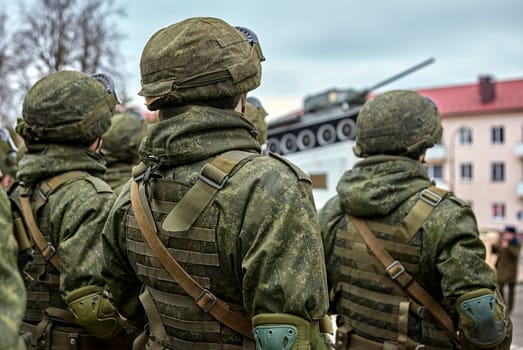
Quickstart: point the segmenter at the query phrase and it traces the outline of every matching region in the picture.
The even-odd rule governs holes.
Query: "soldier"
[[[514,226],[510,225],[505,227],[504,231],[502,232],[498,243],[492,247],[493,253],[498,255],[495,266],[498,274],[498,284],[501,292],[508,307],[509,314],[512,313],[514,306],[515,291],[518,273],[519,259],[521,248],[521,244],[518,239],[516,229]]]
[[[190,18],[162,29],[153,35],[146,44],[141,57],[141,94],[150,110],[159,110],[159,123],[151,124],[139,150],[141,164],[133,169],[134,182],[124,188],[114,205],[104,230],[105,275],[119,310],[129,319],[140,320],[145,309],[147,328],[134,346],[149,349],[254,349],[253,334],[260,349],[323,349],[319,324],[326,314],[328,303],[324,258],[309,178],[296,166],[277,156],[262,156],[252,125],[243,118],[247,92],[260,85],[262,53],[257,37],[248,29],[232,26],[217,18]]]
[[[102,134],[110,127],[110,121],[117,99],[111,80],[105,75],[90,76],[76,71],[61,71],[42,78],[26,94],[23,105],[23,120],[19,120],[16,130],[24,138],[27,149],[19,164],[17,178],[20,182],[12,188],[11,199],[26,226],[19,225],[20,230],[25,230],[36,244],[34,259],[26,268],[26,286],[28,293],[28,305],[22,329],[33,334],[33,346],[48,349],[106,349],[125,348],[120,342],[105,340],[115,337],[122,330],[123,320],[115,310],[101,274],[103,256],[102,249],[101,231],[115,197],[109,186],[101,179],[106,169],[99,151]]]
[[[7,188],[12,182],[16,173],[17,169],[17,155],[18,149],[16,145],[11,136],[10,130],[6,128],[0,128],[0,172],[1,170],[0,178],[2,185],[2,187]]]
[[[267,113],[260,101],[255,97],[249,96],[246,103],[244,117],[254,126],[257,133],[256,137],[257,141],[263,146],[266,143],[268,130],[267,124],[265,120]]]
[[[107,132],[102,137],[103,142],[101,151],[107,165],[106,181],[111,187],[117,196],[125,184],[131,177],[132,166],[136,164],[139,160],[138,153],[138,147],[141,140],[145,135],[146,127],[143,116],[139,114],[129,113],[117,114],[112,117],[111,126]]]
[[[11,350],[16,350],[27,349],[29,344],[26,344],[23,337],[19,336],[20,327],[26,306],[26,293],[21,275],[18,269],[17,262],[17,258],[18,246],[13,234],[13,229],[10,204],[4,189],[0,187],[0,296],[0,338],[0,349]]]
[[[435,103],[415,92],[398,90],[382,94],[365,103],[358,116],[355,154],[363,159],[343,175],[337,186],[338,195],[328,201],[319,214],[325,249],[332,307],[339,316],[336,343],[336,349],[417,349],[423,347],[430,349],[453,349],[461,345],[463,349],[510,349],[512,325],[496,285],[496,273],[485,263],[485,249],[479,237],[476,219],[469,205],[451,193],[433,186],[423,163],[425,151],[441,139],[443,129]],[[459,331],[459,340],[456,334],[456,327]]]

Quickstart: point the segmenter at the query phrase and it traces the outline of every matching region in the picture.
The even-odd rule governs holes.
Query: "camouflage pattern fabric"
[[[121,191],[124,186],[131,178],[133,165],[125,163],[119,163],[115,162],[107,165],[107,171],[104,179],[111,188],[117,196]]]
[[[3,227],[0,231],[0,338],[0,349],[11,350],[26,349],[27,347],[19,335],[21,322],[24,314],[26,303],[26,294],[22,278],[20,275],[17,264],[17,259],[18,247],[13,234],[13,228],[11,218],[11,210],[9,201],[4,190],[0,188],[0,227]]]
[[[345,214],[371,220],[378,220],[390,225],[399,225],[417,200],[419,192],[431,185],[426,168],[419,162],[407,158],[395,156],[373,156],[361,161],[343,175],[337,186],[338,195],[329,200],[319,212],[319,218],[327,260],[328,280],[329,288],[335,287],[340,281],[340,260],[333,254],[337,228],[346,229]],[[414,276],[420,283],[444,308],[455,321],[456,319],[456,300],[465,293],[485,288],[495,291],[497,287],[496,273],[485,261],[485,248],[479,237],[476,219],[470,207],[453,195],[446,197],[433,211],[414,238],[422,248],[419,275]],[[511,321],[505,314],[503,321],[511,335]]]
[[[268,127],[265,118],[267,114],[263,108],[264,107],[258,108],[248,101],[245,106],[245,111],[244,116],[254,127],[256,131],[256,138],[259,143],[263,145],[266,141],[268,132]]]
[[[287,313],[301,317],[309,321],[319,320],[325,315],[328,305],[328,300],[323,250],[310,183],[307,176],[297,168],[293,168],[277,158],[260,156],[243,165],[218,194],[213,205],[219,212],[214,234],[219,254],[219,263],[227,278],[221,281],[211,279],[214,293],[224,300],[241,305],[250,317],[263,313]],[[149,126],[148,134],[142,143],[139,151],[142,161],[159,167],[158,172],[188,188],[196,182],[201,167],[219,154],[232,150],[260,151],[260,147],[250,134],[251,125],[243,119],[241,114],[232,111],[200,106],[184,106],[176,108],[160,110],[160,122]],[[129,189],[126,185],[115,203],[104,230],[104,254],[105,258],[104,275],[112,291],[119,310],[128,318],[138,320],[143,318],[143,311],[137,297],[144,281],[151,279],[138,278],[137,263],[128,257],[127,234],[128,216],[131,210]],[[178,248],[168,243],[174,241],[162,235],[163,242],[171,248]],[[154,176],[151,181],[156,184]]]
[[[101,269],[103,261],[101,237],[102,229],[115,197],[109,187],[105,184],[105,189],[98,189],[89,181],[82,178],[63,185],[49,196],[48,201],[38,213],[37,219],[41,230],[56,247],[60,258],[61,269],[59,289],[63,297],[73,290],[89,285],[105,286],[101,273]],[[68,171],[77,170],[85,171],[97,177],[102,177],[106,169],[102,157],[98,154],[88,149],[66,145],[34,145],[29,147],[20,162],[17,178],[25,183],[27,187],[34,190],[34,186],[43,180]],[[50,301],[57,307],[63,307],[65,302],[61,300]],[[50,273],[56,270],[50,269]]]

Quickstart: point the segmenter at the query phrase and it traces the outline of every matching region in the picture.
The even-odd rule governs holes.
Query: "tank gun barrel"
[[[416,65],[393,76],[374,85],[369,88],[365,89],[365,91],[369,92],[379,88],[392,82],[403,77],[404,76],[409,74],[426,66],[435,62],[435,58],[430,58]]]

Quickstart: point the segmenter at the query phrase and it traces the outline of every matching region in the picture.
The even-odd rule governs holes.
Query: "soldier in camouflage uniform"
[[[17,262],[17,258],[18,246],[13,234],[13,229],[10,204],[4,189],[0,187],[0,296],[0,349],[9,350],[15,350],[28,349],[28,345],[19,334],[20,328],[26,305],[26,294],[22,278],[18,269]]]
[[[6,188],[11,184],[15,176],[17,169],[17,156],[18,148],[10,134],[15,132],[5,128],[0,128],[0,172],[1,170],[0,179],[3,187]]]
[[[244,28],[231,26],[216,18],[191,18],[162,29],[152,36],[144,48],[141,59],[141,92],[149,109],[159,111],[159,123],[151,124],[139,150],[141,164],[133,169],[134,181],[125,187],[115,203],[104,230],[105,275],[119,309],[128,319],[139,320],[146,315],[148,327],[136,343],[137,348],[200,349],[254,349],[253,334],[260,349],[312,349],[322,349],[319,324],[326,314],[328,303],[324,257],[309,177],[293,164],[277,156],[262,156],[253,125],[243,118],[246,93],[260,85],[262,53],[256,35]]]
[[[265,120],[267,113],[260,101],[255,97],[249,96],[246,103],[244,116],[255,128],[258,134],[257,134],[256,138],[260,145],[264,145],[266,143],[268,130],[267,124]]]
[[[439,113],[432,101],[412,91],[397,90],[382,94],[367,102],[358,115],[355,154],[363,159],[343,175],[337,186],[338,195],[329,200],[319,213],[320,224],[324,241],[332,309],[338,314],[337,349],[413,349],[423,345],[427,349],[453,349],[461,343],[462,349],[510,349],[512,325],[496,286],[496,274],[485,262],[485,248],[479,238],[476,220],[470,206],[451,193],[433,186],[423,163],[425,151],[441,139],[442,129]],[[450,318],[433,316],[441,306]],[[411,290],[420,285],[427,293],[420,297],[421,292]],[[424,299],[433,299],[436,305],[424,306]],[[439,319],[450,321],[449,327],[440,326]],[[388,254],[390,264],[385,268],[384,257]],[[381,254],[375,246],[382,246],[387,254]],[[455,332],[448,331],[458,328],[459,340]]]
[[[111,189],[100,177],[104,175],[106,169],[102,157],[98,152],[102,134],[108,129],[117,99],[108,76],[99,74],[92,76],[73,71],[61,71],[42,78],[26,94],[23,105],[23,119],[19,120],[16,130],[24,138],[27,149],[19,163],[18,182],[11,191],[10,197],[25,225],[17,225],[36,244],[34,260],[25,266],[28,303],[22,329],[33,334],[33,345],[40,349],[115,349],[125,348],[120,341],[107,340],[121,333],[123,320],[115,310],[101,274],[103,256],[101,234],[103,226],[115,197]]]
[[[111,122],[111,127],[102,137],[103,142],[101,151],[107,165],[106,181],[111,187],[117,196],[125,184],[131,177],[132,166],[139,162],[138,151],[138,147],[141,140],[145,135],[146,127],[143,116],[133,113],[124,113],[113,116]]]

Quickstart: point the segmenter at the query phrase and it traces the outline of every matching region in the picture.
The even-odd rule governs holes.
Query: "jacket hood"
[[[350,170],[344,173],[337,186],[337,190],[342,208],[347,214],[359,217],[367,217],[386,216],[411,196],[425,188],[431,186],[426,167],[421,163],[405,157],[389,156],[372,156],[358,163]]]
[[[36,145],[28,145],[28,149],[19,163],[19,170],[17,173],[17,179],[29,185],[65,172],[76,170],[86,171],[95,176],[102,178],[107,170],[101,155],[85,147],[77,147],[69,145],[42,144]]]
[[[256,133],[252,125],[243,118],[241,114],[233,111],[204,106],[190,105],[174,108],[160,110],[160,121],[149,126],[147,135],[140,144],[139,153],[140,158],[145,164],[160,163],[164,166],[173,166],[200,161],[233,149],[240,150],[254,150],[260,152],[260,146],[255,137]]]

